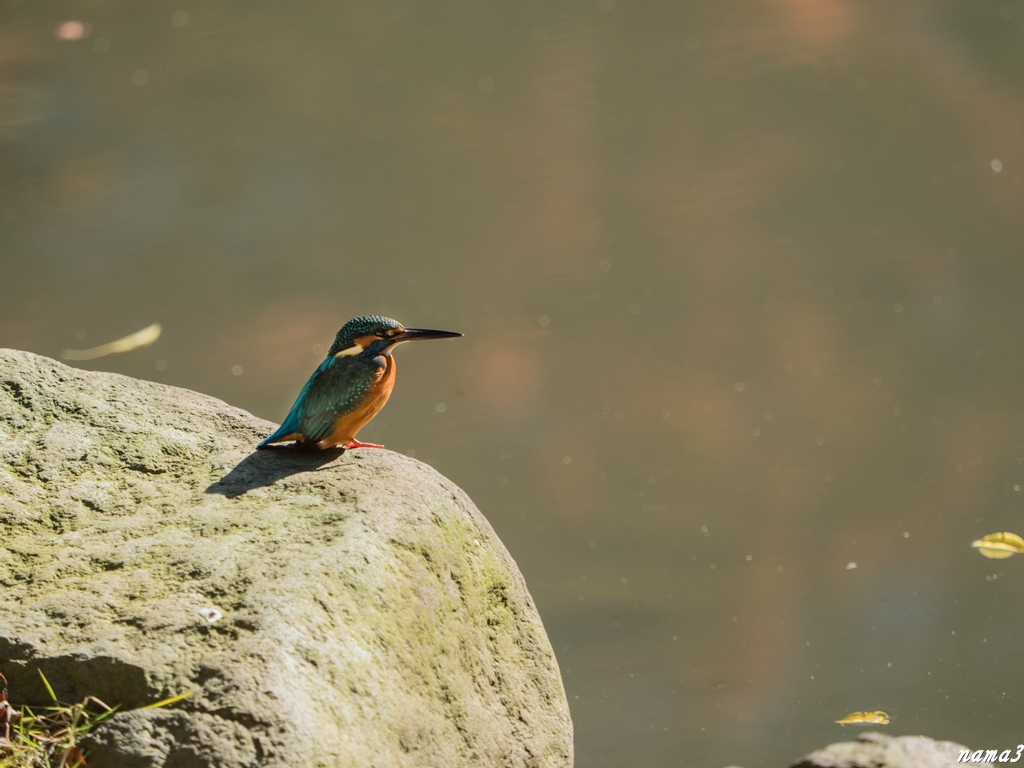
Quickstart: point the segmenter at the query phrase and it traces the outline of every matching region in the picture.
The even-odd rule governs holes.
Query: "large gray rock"
[[[90,768],[305,766],[568,766],[572,764],[572,727],[557,664],[535,607],[511,557],[467,495],[428,466],[383,449],[308,455],[286,449],[255,453],[252,446],[274,426],[208,396],[116,375],[81,371],[29,353],[0,349],[0,666],[16,702],[47,702],[36,668],[43,670],[61,699],[72,701],[91,695],[128,709],[187,690],[197,693],[174,708],[122,712],[95,732],[87,751]]]
[[[953,768],[964,763],[958,760],[961,753],[966,747],[950,741],[936,741],[924,736],[902,736],[896,737],[874,732],[861,734],[855,741],[837,743],[807,755],[790,768]],[[973,765],[993,767],[991,762],[977,762]],[[1011,757],[1016,750],[1011,750]]]

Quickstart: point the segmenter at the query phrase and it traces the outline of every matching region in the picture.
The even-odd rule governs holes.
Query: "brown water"
[[[921,733],[1001,750],[1024,740],[1024,557],[986,561],[968,546],[987,532],[1024,529],[1024,1],[893,2],[814,0],[331,2],[0,2],[0,344],[48,355],[110,341],[159,320],[165,333],[153,347],[83,365],[201,390],[278,422],[342,323],[354,314],[385,313],[411,325],[463,330],[467,338],[402,348],[394,398],[360,437],[418,456],[466,488],[522,567],[557,652],[574,717],[578,766],[782,766],[807,751],[852,734],[832,722],[853,710],[886,709],[894,718],[886,733]],[[58,24],[83,21],[80,40],[58,40]]]

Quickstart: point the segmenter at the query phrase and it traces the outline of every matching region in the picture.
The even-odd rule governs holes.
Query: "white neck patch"
[[[339,352],[334,355],[335,358],[347,357],[357,355],[365,349],[357,344],[351,347]]]

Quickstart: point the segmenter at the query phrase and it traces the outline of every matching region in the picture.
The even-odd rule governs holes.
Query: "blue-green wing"
[[[301,431],[307,442],[317,442],[329,436],[333,431],[337,418],[355,409],[369,394],[380,374],[380,367],[372,360],[357,356],[350,358],[330,358],[327,364],[320,369],[307,390],[302,412]]]
[[[380,367],[375,361],[356,356],[345,358],[328,357],[309,378],[281,426],[275,433],[260,443],[260,447],[295,433],[302,434],[306,443],[315,443],[330,435],[338,418],[354,409],[370,392],[379,375]]]

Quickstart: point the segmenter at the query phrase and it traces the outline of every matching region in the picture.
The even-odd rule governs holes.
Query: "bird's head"
[[[366,353],[372,356],[390,354],[395,345],[408,341],[457,337],[461,337],[463,333],[436,330],[407,328],[393,319],[379,316],[362,316],[351,319],[339,331],[327,357],[338,358]]]

